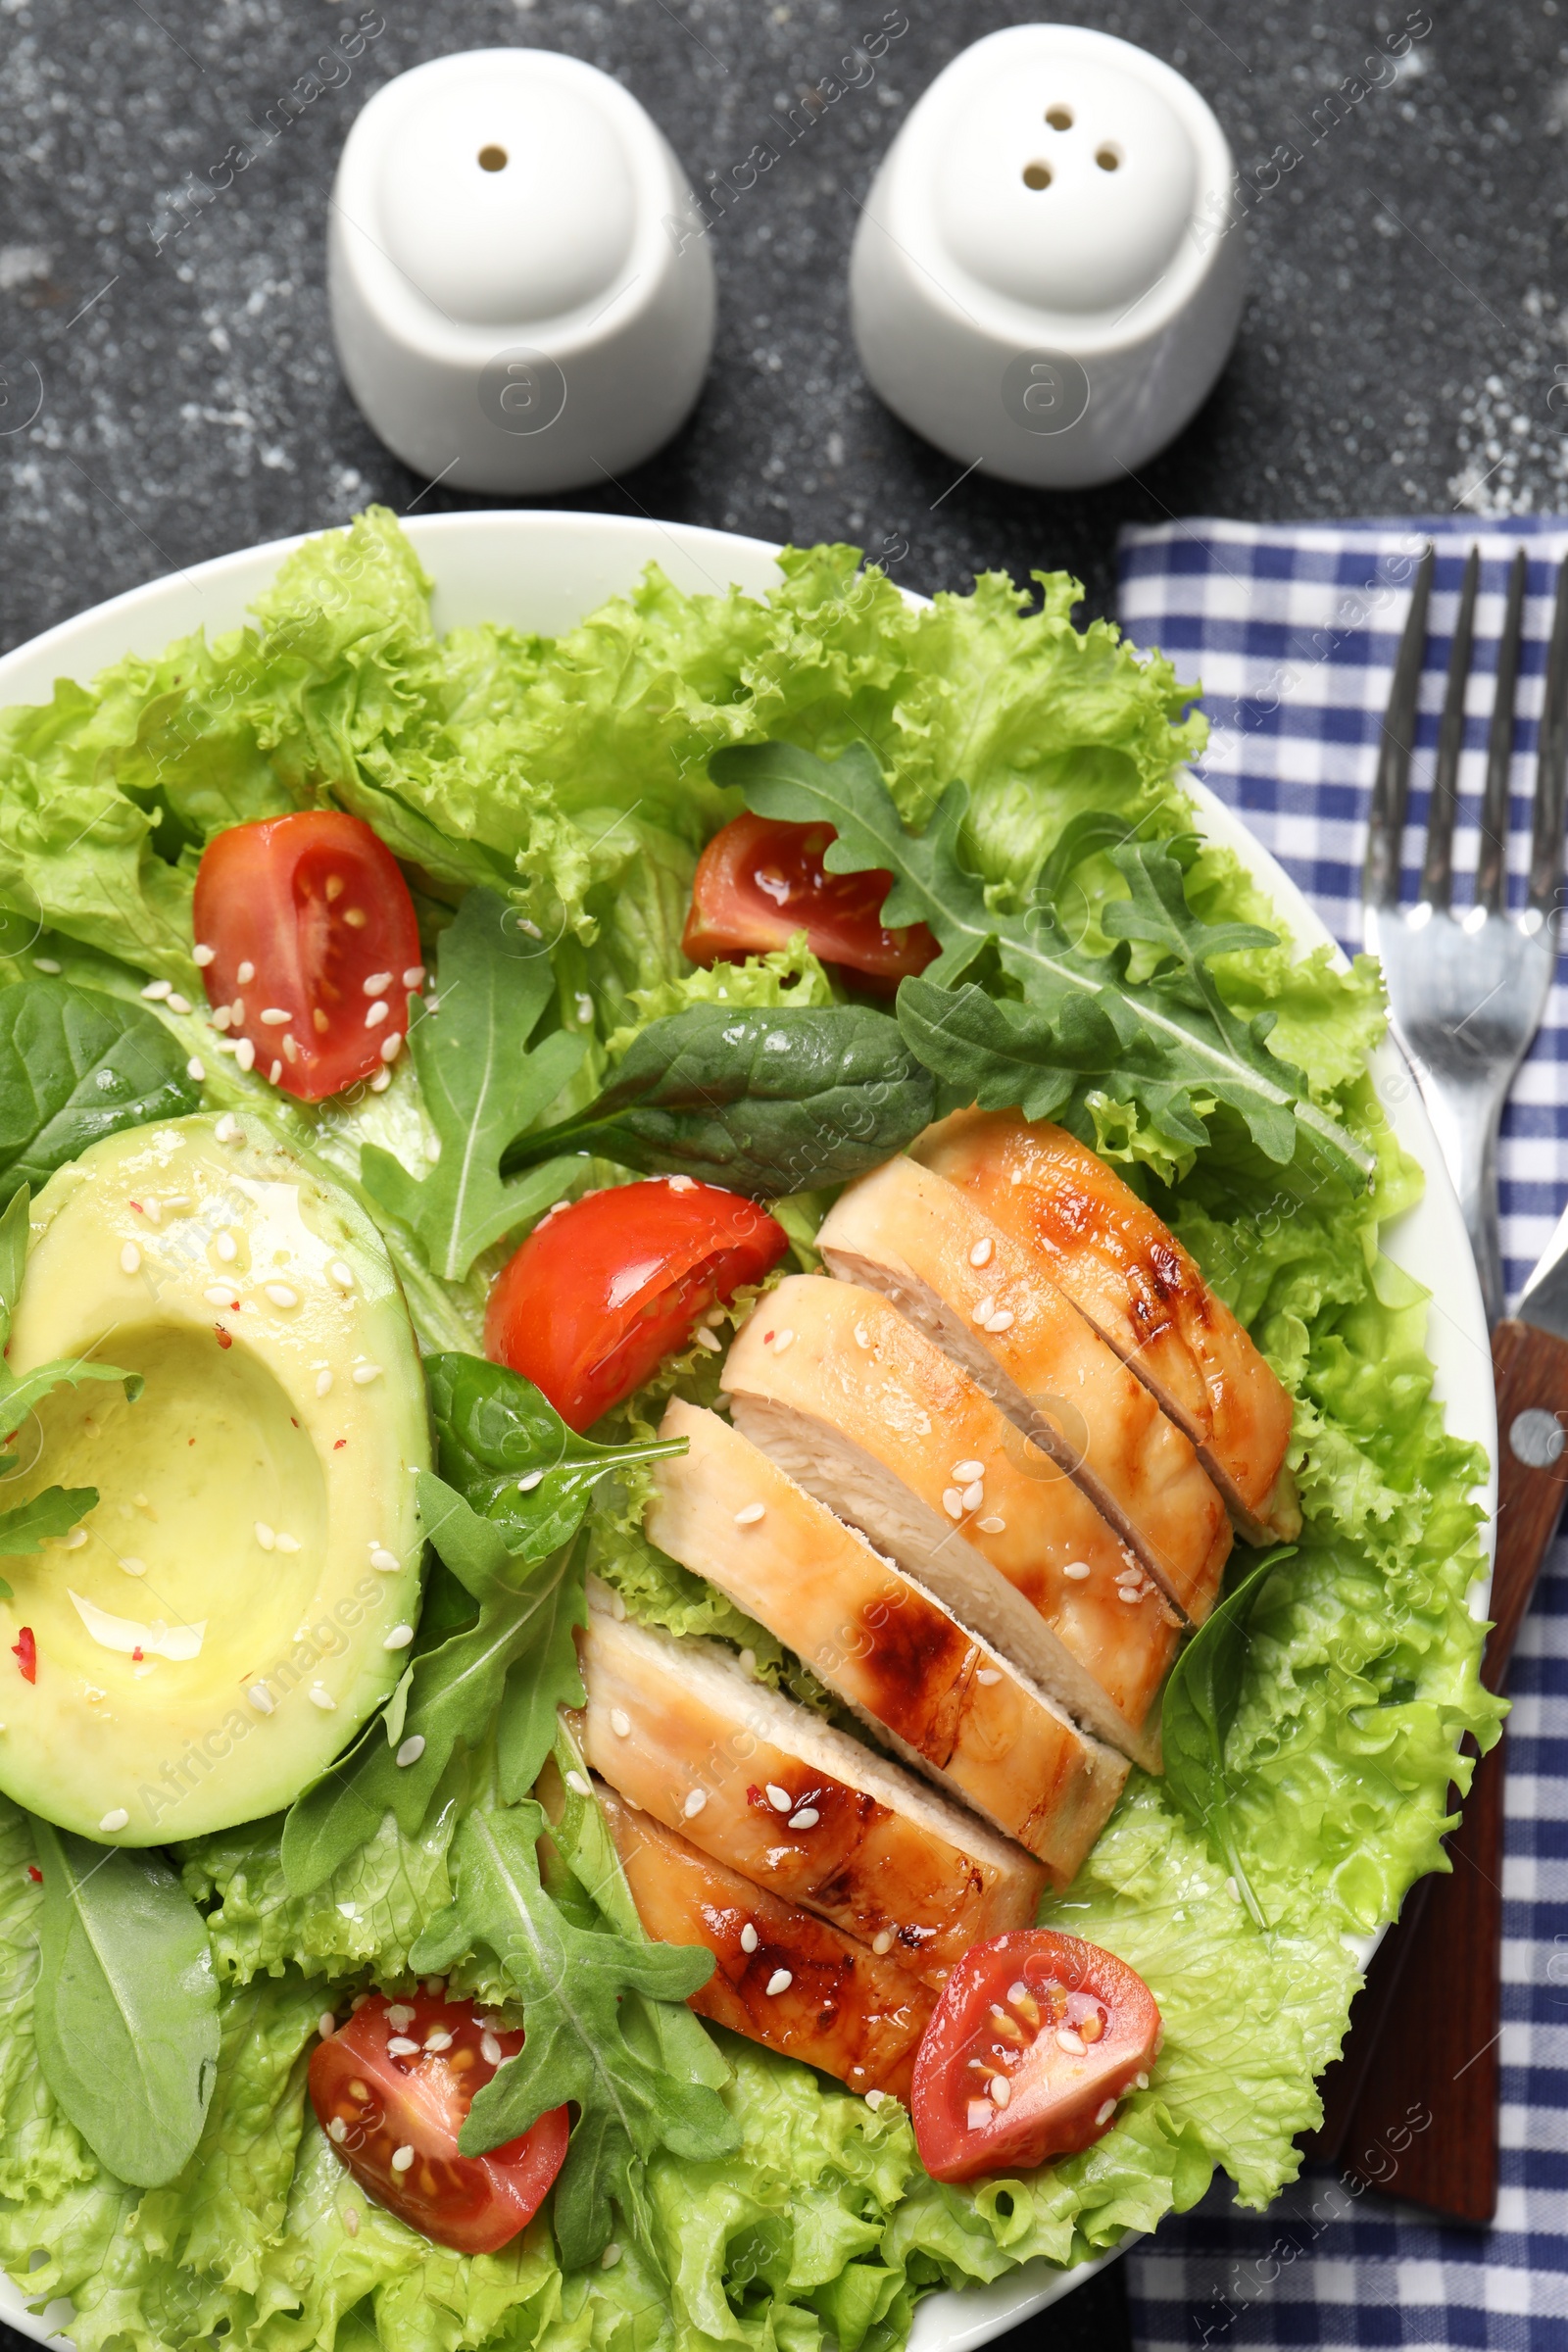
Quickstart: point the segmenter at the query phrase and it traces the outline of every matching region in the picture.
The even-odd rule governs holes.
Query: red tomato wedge
[[[211,1006],[230,1009],[229,1034],[246,1042],[263,1076],[298,1100],[318,1102],[385,1067],[407,1035],[409,993],[423,982],[417,927],[411,896],[395,859],[367,823],[341,811],[318,810],[238,825],[217,835],[202,856],[194,892],[194,931]]]
[[[694,1326],[709,1308],[762,1277],[788,1247],[779,1223],[747,1198],[683,1177],[633,1183],[594,1193],[546,1216],[511,1259],[493,1286],[486,1312],[485,1347],[488,1357],[531,1379],[571,1427],[581,1432],[645,1381],[666,1355],[689,1342]]]
[[[522,2047],[523,2034],[490,2030],[470,2007],[419,1992],[396,2002],[378,1994],[366,2001],[337,2033],[319,2042],[310,2061],[309,2087],[313,2108],[335,2152],[368,2195],[433,2241],[466,2253],[494,2252],[515,2236],[537,2211],[565,2159],[569,2128],[565,2106],[545,2113],[525,2134],[475,2158],[459,2154],[457,2140],[474,2096],[492,2078],[500,2061]]]
[[[745,813],[723,826],[703,851],[694,879],[692,905],[681,945],[688,959],[701,964],[780,948],[802,930],[818,958],[841,967],[880,993],[891,994],[904,976],[919,972],[940,954],[938,942],[924,923],[889,931],[879,917],[894,877],[884,868],[840,875],[826,870],[823,854],[837,835],[826,823],[796,823]]]
[[[1161,2042],[1160,2014],[1143,1979],[1116,1956],[1078,1938],[1044,1930],[1020,1930],[978,1943],[963,1955],[948,1981],[921,2040],[913,2071],[911,2112],[918,2151],[928,2173],[941,2181],[960,2181],[1003,2172],[1020,2172],[1086,2148],[1110,2128],[1119,2096],[1150,2068]]]

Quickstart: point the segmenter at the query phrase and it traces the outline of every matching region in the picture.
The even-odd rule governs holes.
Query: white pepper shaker
[[[889,407],[959,463],[1015,482],[1054,488],[1089,486],[1137,468],[1184,427],[1213,385],[1234,342],[1243,298],[1244,257],[1240,230],[1230,224],[1234,169],[1227,141],[1206,102],[1172,67],[1117,37],[1077,26],[1030,23],[989,34],[956,58],[915,105],[879,170],[857,231],[851,263],[851,319],[868,379]]]
[[[330,308],[344,376],[372,428],[409,466],[457,488],[517,494],[600,484],[650,456],[676,430],[697,398],[711,351],[716,301],[707,240],[689,236],[689,182],[662,133],[631,94],[596,68],[553,51],[503,47],[443,57],[401,75],[372,96],[349,131],[333,190],[328,246]]]

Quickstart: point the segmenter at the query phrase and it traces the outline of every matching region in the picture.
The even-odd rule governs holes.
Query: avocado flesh
[[[15,1374],[54,1357],[89,1353],[145,1377],[138,1401],[102,1383],[53,1393],[15,1437],[17,1499],[52,1485],[96,1487],[101,1499],[74,1536],[0,1565],[15,1596],[0,1608],[0,1789],[61,1826],[112,1843],[164,1844],[280,1809],[320,1773],[392,1690],[408,1657],[387,1636],[417,1621],[421,1549],[413,1473],[430,1464],[425,1388],[407,1309],[378,1233],[352,1200],[251,1117],[227,1124],[200,1116],[109,1137],[52,1178],[32,1206],[30,1250],[7,1356]],[[24,1625],[36,1641],[36,1683],[28,1684],[11,1650]]]

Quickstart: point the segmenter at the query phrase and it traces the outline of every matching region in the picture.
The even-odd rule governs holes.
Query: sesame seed
[[[255,1538],[259,1545],[266,1551],[272,1551],[275,1542],[275,1532],[266,1523],[259,1520],[254,1523]]]
[[[743,1927],[740,1934],[741,1948],[749,1955],[755,1953],[758,1948],[760,1939],[757,1928],[753,1923],[747,1922]]]
[[[251,1041],[242,1037],[237,1042],[234,1049],[235,1059],[240,1069],[247,1073],[253,1070],[256,1058],[255,1048]]]
[[[234,1261],[237,1256],[237,1244],[231,1232],[224,1230],[217,1235],[214,1246],[220,1260],[226,1263]]]
[[[281,1309],[287,1309],[299,1305],[298,1294],[286,1284],[270,1282],[264,1286],[265,1295],[273,1305]]]
[[[389,2054],[400,2057],[418,2054],[418,2043],[406,2034],[397,2034],[390,2037],[387,2044]],[[395,2156],[392,2162],[398,2162]]]
[[[591,1784],[584,1774],[572,1768],[565,1775],[565,1784],[571,1791],[581,1797],[588,1798],[592,1793]]]
[[[383,1546],[377,1545],[370,1550],[370,1566],[380,1573],[392,1573],[400,1570],[401,1564],[396,1555]]]
[[[880,1956],[884,1956],[891,1950],[894,1938],[890,1931],[882,1930],[872,1938],[872,1951]]]
[[[280,1080],[283,1065],[280,1059],[274,1058],[269,1069],[269,1082],[275,1086]]]
[[[389,1064],[395,1059],[403,1042],[401,1033],[394,1032],[389,1034],[382,1040],[378,1050],[381,1059]]]
[[[192,1009],[190,1002],[182,995],[176,992],[171,992],[167,999],[168,1008],[177,1016],[189,1015]]]
[[[1113,2097],[1105,2100],[1096,2113],[1095,2122],[1097,2126],[1103,2126],[1114,2116],[1116,2102]]]
[[[214,1128],[215,1139],[223,1144],[243,1142],[243,1135],[232,1113],[224,1111]]]
[[[221,1033],[226,1032],[232,1025],[232,1011],[230,1005],[222,1004],[213,1010],[210,1016],[214,1027]]]
[[[617,1738],[624,1739],[629,1737],[631,1732],[631,1720],[623,1709],[617,1707],[611,1710],[611,1721],[612,1731]]]
[[[361,2228],[361,2216],[358,2208],[351,2206],[342,2213],[343,2224],[347,2233],[352,2237],[357,2237]]]
[[[873,2088],[865,2093],[865,2103],[867,2107],[874,2111],[881,2105],[888,2094],[878,2088]]]
[[[231,1025],[241,1023],[244,1018],[244,999],[236,995],[228,1008]]]
[[[378,1026],[388,1018],[390,1007],[384,1000],[378,999],[368,1005],[365,1018],[365,1028],[369,1029]]]
[[[400,2174],[408,2172],[412,2167],[415,2160],[415,2152],[412,2145],[405,2144],[397,2149],[393,2154],[390,2161],[392,2170]]]
[[[336,1701],[322,1684],[318,1682],[311,1687],[308,1694],[311,1702],[322,1711],[335,1711]]]
[[[199,968],[205,969],[216,960],[217,951],[209,945],[198,944],[192,949],[193,959]]]
[[[117,1807],[106,1813],[101,1819],[100,1828],[103,1832],[113,1834],[121,1832],[128,1826],[129,1814],[124,1807]]]
[[[242,987],[251,983],[255,977],[255,964],[248,959],[241,962],[238,966],[236,976],[238,983]]]
[[[793,1809],[795,1800],[788,1791],[773,1784],[766,1784],[765,1793],[770,1803],[777,1811],[787,1814]]]
[[[1061,1572],[1066,1579],[1076,1582],[1086,1581],[1092,1573],[1091,1564],[1080,1561],[1067,1563]]]
[[[292,1016],[288,1009],[274,1006],[262,1008],[259,1017],[262,1024],[271,1027],[281,1027],[287,1025]]]
[[[737,1662],[743,1672],[750,1676],[755,1676],[757,1669],[757,1659],[755,1650],[749,1647],[744,1647],[738,1652]]]
[[[1015,1169],[1010,1172],[1009,1183],[1014,1186],[1020,1185],[1023,1181],[1023,1172],[1019,1169]]]
[[[542,1482],[545,1472],[540,1468],[526,1474],[517,1483],[517,1493],[522,1494],[533,1492]]]
[[[353,1291],[355,1284],[355,1278],[352,1270],[343,1259],[335,1259],[329,1263],[326,1270],[328,1277],[334,1285],[346,1292]]]
[[[690,1819],[697,1817],[705,1808],[708,1800],[707,1791],[699,1788],[691,1790],[686,1797],[682,1809],[683,1818]]]
[[[487,2030],[481,2035],[480,2054],[485,2063],[493,2067],[498,2067],[502,2061],[503,2053],[500,2044],[493,2032]]]
[[[438,2028],[427,2034],[423,2046],[426,2054],[440,2054],[451,2048],[455,2037],[452,2033],[444,2029]]]
[[[329,2122],[327,2128],[329,2137],[335,2144],[340,2144],[347,2138],[348,2125],[344,2117],[332,2117]]]
[[[997,1535],[1005,1532],[1006,1523],[1004,1517],[993,1514],[979,1520],[977,1524],[979,1531],[991,1535]]]
[[[973,1512],[981,1506],[983,1499],[983,1483],[977,1478],[962,1490],[961,1500],[965,1511]]]
[[[788,1826],[793,1830],[808,1830],[816,1826],[821,1818],[817,1807],[808,1805],[800,1808],[788,1818]]]
[[[668,1189],[675,1193],[685,1193],[695,1189],[695,1180],[687,1174],[677,1174],[668,1178]]]
[[[1140,2090],[1149,2088],[1150,2079],[1149,2074],[1141,2072],[1134,2078],[1135,2085]]]
[[[1001,1682],[1002,1676],[1000,1670],[993,1668],[982,1668],[977,1670],[976,1681],[981,1685],[987,1687],[993,1687]]]
[[[388,2022],[395,2032],[404,2032],[414,2021],[416,2012],[412,2005],[405,2003],[390,2005],[387,2012]]]
[[[984,1463],[977,1459],[966,1459],[954,1464],[951,1474],[953,1481],[961,1487],[984,1476]]]
[[[1118,1585],[1118,1596],[1125,1604],[1136,1605],[1141,1598],[1141,1587],[1128,1583]]]
[[[616,2266],[622,2258],[622,2251],[618,2243],[612,2241],[606,2246],[601,2258],[601,2268],[608,2271]]]
[[[395,1760],[399,1768],[408,1768],[417,1762],[424,1752],[426,1744],[424,1736],[416,1734],[403,1740],[396,1751]]]
[[[405,969],[402,974],[402,980],[404,987],[413,990],[420,987],[425,977],[425,967],[421,964],[415,964]]]
[[[198,1056],[191,1056],[187,1061],[186,1067],[187,1075],[197,1084],[205,1083],[206,1077],[205,1065]]]
[[[86,1528],[78,1527],[63,1540],[63,1548],[70,1549],[78,1548],[88,1541]]]
[[[258,1682],[248,1689],[247,1696],[254,1707],[264,1715],[271,1715],[275,1702],[266,1682]]]
[[[973,1268],[982,1269],[989,1263],[993,1253],[994,1244],[991,1236],[986,1236],[975,1242],[968,1254],[968,1261]]]
[[[866,1326],[862,1323],[855,1327],[854,1337],[858,1347],[863,1349],[868,1350],[871,1346],[871,1338]]]
[[[373,1382],[380,1376],[381,1368],[377,1363],[363,1362],[354,1366],[351,1377],[355,1385],[365,1386]]]
[[[721,1343],[712,1331],[705,1328],[699,1328],[694,1335],[697,1346],[710,1352],[721,1352]]]
[[[336,2031],[336,2019],[333,2011],[327,2010],[320,2014],[318,2021],[318,2033],[321,2039],[331,2038]]]
[[[391,1074],[389,1069],[381,1069],[368,1080],[368,1091],[378,1094],[386,1092],[391,1085]]]
[[[1072,2056],[1082,2056],[1086,2054],[1087,2046],[1078,2033],[1069,2027],[1062,2027],[1055,2032],[1054,2039],[1058,2047],[1065,2053]]]
[[[997,2074],[992,2077],[989,2085],[991,2097],[999,2109],[1006,2107],[1010,2099],[1010,2084],[1006,2077]]]
[[[391,971],[374,973],[367,977],[363,983],[363,994],[369,999],[384,997],[391,984],[393,976]]]
[[[172,984],[167,980],[156,980],[143,987],[140,993],[145,1001],[157,1002],[168,999],[172,993]]]
[[[956,1522],[963,1517],[964,1507],[962,1494],[958,1489],[951,1487],[944,1491],[942,1498],[944,1508],[950,1517]]]
[[[991,1315],[984,1324],[987,1332],[994,1335],[1003,1333],[1011,1327],[1015,1319],[1012,1310],[1001,1309]]]
[[[282,1039],[285,1058],[291,1065],[299,1060],[299,1049],[292,1031],[284,1031]]]
[[[50,975],[59,975],[64,967],[57,959],[45,956],[38,956],[33,959],[35,969]]]
[[[414,1628],[405,1622],[394,1627],[384,1639],[383,1647],[388,1650],[397,1650],[408,1646],[414,1638]]]
[[[299,1541],[291,1534],[279,1530],[275,1537],[275,1546],[278,1551],[287,1554],[297,1554],[301,1547]]]
[[[128,1241],[122,1248],[120,1254],[120,1263],[123,1272],[128,1275],[133,1275],[139,1270],[141,1263],[141,1253],[137,1244]]]
[[[330,1370],[323,1370],[318,1373],[315,1385],[315,1393],[318,1398],[323,1398],[330,1393],[333,1383],[333,1376]]]
[[[787,1328],[777,1331],[773,1343],[773,1353],[780,1356],[793,1343],[795,1335],[792,1329]]]
[[[147,1573],[145,1561],[133,1555],[125,1555],[119,1560],[122,1571],[128,1575],[139,1578]],[[86,1531],[78,1531],[85,1537]]]
[[[987,2099],[972,2099],[967,2102],[967,2129],[974,2131],[984,2129],[992,2119],[994,2111]]]
[[[776,1996],[788,1989],[793,1982],[792,1972],[782,1967],[774,1970],[768,1981],[765,1990],[768,1996]]]
[[[991,1316],[997,1311],[997,1304],[994,1295],[988,1294],[972,1309],[972,1318],[975,1323],[982,1326],[987,1325]]]
[[[1035,2006],[1032,1994],[1028,1985],[1024,1980],[1015,1980],[1008,1987],[1007,1999],[1018,2006],[1027,2003],[1031,2008]]]
[[[765,1506],[761,1501],[758,1500],[749,1503],[734,1514],[734,1523],[738,1526],[745,1527],[755,1525],[761,1521],[765,1514]]]

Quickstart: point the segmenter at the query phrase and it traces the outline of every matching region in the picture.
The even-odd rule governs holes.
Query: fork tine
[[[1568,561],[1566,557],[1558,573],[1540,729],[1528,906],[1543,915],[1553,906],[1562,872],[1565,784],[1568,773]]]
[[[1440,909],[1450,906],[1452,888],[1452,841],[1458,799],[1458,770],[1463,742],[1465,697],[1473,651],[1474,617],[1480,575],[1479,548],[1473,543],[1466,562],[1449,659],[1431,797],[1428,834],[1418,898]]]
[[[1506,886],[1506,847],[1515,705],[1527,571],[1526,550],[1521,545],[1511,566],[1503,631],[1498,646],[1494,699],[1490,730],[1474,903],[1492,912],[1502,911]]]
[[[1369,807],[1367,847],[1363,877],[1363,902],[1374,906],[1396,906],[1399,891],[1401,846],[1418,699],[1423,665],[1431,586],[1436,563],[1436,547],[1430,541],[1416,574],[1395,669]]]

